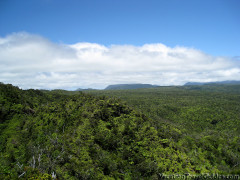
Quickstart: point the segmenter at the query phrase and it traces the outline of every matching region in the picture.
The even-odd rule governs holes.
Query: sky
[[[181,85],[190,81],[202,82],[232,80],[240,80],[240,0],[234,0],[134,0],[31,0],[0,0],[0,82],[13,84],[25,89],[31,88],[38,89],[62,89],[73,90],[79,88],[103,88],[110,84],[135,83],[147,83],[161,85]]]

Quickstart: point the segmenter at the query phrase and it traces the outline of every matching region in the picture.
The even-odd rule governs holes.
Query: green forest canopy
[[[150,89],[103,91],[72,92],[60,90],[53,91],[27,90],[22,90],[11,85],[0,84],[0,171],[2,179],[29,178],[35,179],[39,178],[51,179],[55,176],[60,179],[158,179],[160,174],[183,174],[187,173],[197,175],[204,173],[233,174],[240,174],[240,86],[199,86],[177,87],[162,87]]]

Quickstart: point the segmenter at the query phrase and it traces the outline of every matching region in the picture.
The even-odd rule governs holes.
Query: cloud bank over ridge
[[[67,89],[85,88],[89,87],[94,88],[103,88],[110,84],[131,83],[148,83],[160,85],[181,85],[189,81],[198,81],[202,82],[232,80],[240,80],[240,60],[229,57],[220,57],[212,56],[198,50],[191,48],[177,46],[173,48],[160,44],[146,44],[142,46],[124,45],[112,45],[108,47],[99,44],[91,43],[84,43],[68,44],[54,43],[40,36],[26,33],[15,33],[5,37],[0,37],[0,82],[11,83],[24,89],[28,88],[45,89],[54,89],[58,88]]]

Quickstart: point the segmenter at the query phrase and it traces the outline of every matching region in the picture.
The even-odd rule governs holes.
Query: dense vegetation
[[[188,173],[192,174],[209,173],[232,174],[240,174],[240,123],[240,99],[239,86],[229,87],[207,87],[202,89],[198,87],[172,87],[151,89],[112,91],[92,91],[88,93],[77,92],[57,91],[22,90],[11,85],[0,84],[0,171],[2,179],[14,179],[18,178],[29,179],[51,179],[55,177],[61,179],[157,179],[160,174]],[[123,99],[127,102],[118,99]]]
[[[240,174],[240,85],[205,85],[203,86],[164,87],[150,89],[103,91],[92,91],[91,94],[100,95],[106,95],[112,97],[117,97],[124,100],[135,109],[143,113],[152,120],[151,124],[158,132],[159,136],[163,136],[167,139],[169,144],[171,143],[175,145],[180,152],[184,152],[191,160],[191,164],[197,168],[197,172],[211,172],[213,167],[217,169],[219,173],[235,173]]]

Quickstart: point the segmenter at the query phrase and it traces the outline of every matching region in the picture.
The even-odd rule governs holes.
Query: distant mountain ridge
[[[158,85],[146,84],[116,84],[114,85],[110,85],[105,88],[105,90],[117,90],[132,89],[146,88],[150,88],[159,87]]]
[[[135,84],[117,84],[109,85],[104,89],[102,90],[123,90],[134,89],[149,88],[153,88],[160,87],[160,85],[145,84],[137,83]],[[183,85],[184,86],[205,85],[240,85],[240,81],[230,80],[226,81],[222,81],[208,82],[188,82]],[[98,89],[90,88],[79,88],[74,91],[83,91],[96,90]]]
[[[220,85],[239,85],[240,83],[240,81],[217,81],[215,82],[188,82],[184,84],[184,86],[197,85],[215,85],[213,84]]]
[[[85,89],[79,88],[74,91],[86,91],[91,90],[95,90],[97,89],[89,88]]]

